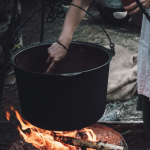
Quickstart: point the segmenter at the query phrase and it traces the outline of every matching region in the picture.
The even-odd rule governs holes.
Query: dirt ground
[[[9,88],[5,88],[3,94],[2,102],[0,110],[0,150],[5,150],[12,140],[19,136],[17,129],[17,127],[19,124],[16,118],[15,119],[15,114],[12,114],[10,122],[6,121],[5,113],[5,109],[12,105],[21,113],[18,95],[16,87],[11,87]],[[118,26],[114,26],[106,23],[102,20],[99,12],[92,6],[89,8],[89,12],[103,25],[110,37],[113,43],[118,44],[116,45],[121,45],[133,51],[137,51],[140,34],[140,29],[134,26],[131,20],[125,24]],[[100,27],[93,19],[86,15],[78,27],[73,37],[73,41],[81,41],[99,44],[99,45],[106,46],[110,44],[105,34]],[[107,104],[105,114],[113,110],[117,109],[120,111],[119,115],[119,119],[125,121],[142,121],[142,113],[137,111],[136,110],[137,95],[128,101],[124,102],[118,102]],[[150,150],[150,146],[146,138],[142,125],[141,125],[136,128],[130,127],[125,128],[124,132],[119,131],[120,126],[113,127],[117,132],[123,133],[126,131],[131,131],[128,137],[126,133],[123,136],[127,142],[130,150],[138,150],[136,149],[145,150]],[[39,43],[40,37],[40,25],[41,11],[35,15],[35,17],[22,29],[23,41],[24,47],[35,43]],[[44,41],[53,41],[57,40],[57,39],[60,34],[62,27],[64,19],[58,18],[52,24],[45,23],[44,34]],[[22,8],[22,18],[23,22],[28,18],[39,8],[41,4],[37,3],[33,5],[26,4]],[[46,9],[46,18],[48,13],[48,9]]]

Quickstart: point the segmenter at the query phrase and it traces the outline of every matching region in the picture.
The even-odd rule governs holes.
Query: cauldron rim
[[[14,61],[16,56],[22,52],[30,48],[32,48],[38,46],[50,44],[54,43],[56,41],[51,41],[47,42],[44,42],[36,44],[33,44],[22,48],[15,52],[11,57],[12,65],[20,69],[33,74],[45,75],[46,76],[52,75],[57,76],[74,76],[84,73],[93,71],[98,69],[108,64],[109,64],[112,59],[113,55],[110,49],[107,48],[93,43],[85,42],[77,41],[73,41],[70,43],[79,44],[85,44],[91,46],[98,47],[100,48],[108,54],[109,58],[107,62],[100,66],[95,68],[83,71],[72,73],[63,73],[61,74],[57,73],[59,74],[54,73],[50,73],[46,74],[47,73],[42,73],[26,70],[21,68],[16,65]]]

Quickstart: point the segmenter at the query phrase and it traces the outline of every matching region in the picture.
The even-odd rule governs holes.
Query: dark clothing
[[[11,18],[12,9],[13,7],[13,2],[15,1],[11,0],[0,0],[0,66],[2,66],[4,58],[4,52],[5,54],[4,50],[6,46],[8,46],[7,40],[8,34],[8,30]],[[13,34],[14,35],[19,27],[21,23],[21,8],[20,3],[18,3],[16,16],[16,20],[15,23],[12,28]],[[13,52],[17,50],[22,47],[22,37],[20,32],[17,37],[17,38],[13,44],[12,42],[12,45],[10,49],[11,52]]]
[[[135,108],[139,111],[142,111],[142,101],[144,96],[142,95],[138,95],[137,108]]]
[[[150,103],[149,98],[143,95],[139,95],[138,97],[137,110],[143,111],[143,115],[144,127],[145,133],[149,141],[150,141]]]

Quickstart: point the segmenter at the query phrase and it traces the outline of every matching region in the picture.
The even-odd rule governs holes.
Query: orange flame
[[[10,107],[11,111],[14,111],[14,107],[12,106]]]
[[[9,122],[10,120],[10,116],[11,116],[10,112],[9,112],[6,110],[6,118]],[[14,107],[12,106],[10,107],[11,111],[14,111]],[[6,109],[6,107],[4,108]]]
[[[88,137],[88,140],[91,141],[96,141],[96,134],[92,131],[94,130],[84,128],[84,133],[85,131]]]
[[[41,150],[42,148],[51,149],[49,150],[54,149],[61,150],[75,150],[76,148],[75,146],[63,145],[62,143],[55,141],[54,142],[54,137],[50,134],[52,134],[52,131],[50,131],[38,128],[32,125],[21,117],[19,113],[12,107],[14,109],[10,109],[15,111],[17,119],[19,120],[21,127],[21,129],[19,126],[17,127],[20,133],[24,139],[27,143],[30,143],[37,148]],[[92,130],[90,129],[83,129],[82,131],[87,133],[88,139],[88,140],[92,141],[96,141],[96,136]],[[73,131],[65,133],[56,131],[55,133],[59,133],[62,136],[75,137],[77,131]],[[26,132],[26,130],[28,130],[31,132]],[[7,111],[6,113],[8,113]]]
[[[7,110],[6,112],[6,118],[9,122],[10,120],[10,114]]]

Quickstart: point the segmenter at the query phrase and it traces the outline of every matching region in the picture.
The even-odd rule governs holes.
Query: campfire
[[[126,144],[122,138],[120,137],[122,136],[116,136],[116,134],[111,131],[103,132],[108,128],[101,125],[97,125],[74,131],[50,131],[42,129],[39,128],[34,126],[24,119],[21,116],[18,112],[18,111],[11,107],[11,111],[14,111],[16,115],[16,118],[19,120],[20,124],[17,128],[22,138],[26,143],[30,143],[31,144],[35,147],[40,150],[69,150],[84,149],[93,150],[91,149],[104,150],[110,149],[115,150],[124,150]],[[10,120],[11,113],[7,111],[6,111],[6,117],[9,122]]]

